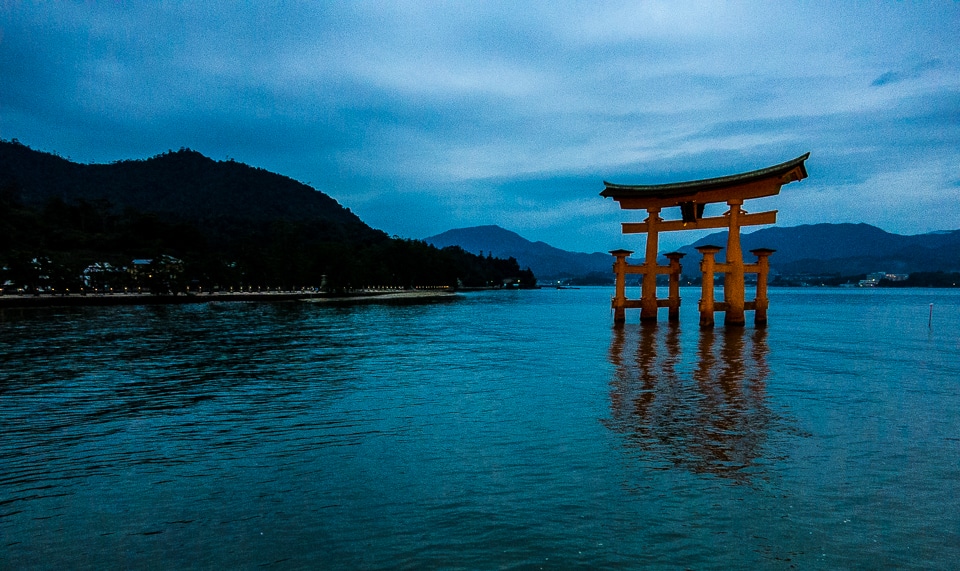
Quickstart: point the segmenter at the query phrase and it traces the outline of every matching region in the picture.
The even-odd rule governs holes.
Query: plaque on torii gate
[[[667,254],[670,264],[664,267],[657,264],[658,232],[723,228],[729,229],[724,263],[716,262],[714,257],[722,248],[718,246],[703,246],[697,249],[701,252],[702,291],[700,303],[700,325],[708,328],[714,326],[714,311],[724,311],[724,325],[740,326],[745,324],[745,310],[754,310],[755,325],[766,325],[768,257],[774,251],[766,249],[751,250],[757,257],[757,263],[745,264],[740,245],[740,227],[776,223],[777,210],[748,214],[742,207],[746,200],[777,195],[783,185],[806,178],[805,160],[809,157],[809,152],[795,159],[770,167],[740,174],[701,180],[655,185],[627,185],[604,182],[605,188],[599,195],[615,199],[624,210],[647,210],[646,221],[622,223],[622,232],[626,234],[647,233],[644,263],[639,265],[629,264],[626,259],[633,252],[626,250],[611,251],[615,258],[616,291],[612,302],[615,323],[624,323],[626,308],[640,308],[640,320],[656,320],[658,307],[668,307],[670,320],[679,319],[680,252]],[[640,301],[627,299],[625,293],[626,274],[642,274]],[[745,301],[745,273],[758,273],[757,297],[754,301]],[[658,274],[670,275],[669,298],[660,300],[656,296],[656,278]],[[714,273],[724,273],[724,301],[715,301],[713,293]],[[721,216],[704,217],[704,207],[712,203],[726,203],[730,209]],[[664,220],[660,216],[661,209],[679,206],[681,216],[680,220]]]

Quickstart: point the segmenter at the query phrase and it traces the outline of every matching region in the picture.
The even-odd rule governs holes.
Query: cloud
[[[732,5],[673,2],[556,3],[311,3],[229,4],[199,2],[186,4],[3,4],[0,12],[0,135],[86,162],[145,157],[185,145],[218,159],[230,157],[313,184],[387,232],[417,238],[458,226],[496,223],[532,238],[586,252],[623,245],[618,223],[631,217],[597,195],[601,182],[658,183],[745,172],[811,152],[809,179],[784,190],[781,221],[871,216],[889,230],[908,233],[927,224],[917,217],[897,218],[866,213],[860,205],[881,196],[887,211],[908,207],[910,192],[870,194],[870,184],[889,189],[909,181],[924,195],[956,188],[942,165],[960,164],[960,57],[958,5],[749,3]],[[814,198],[830,209],[793,211]],[[951,223],[944,205],[937,224]]]
[[[906,71],[887,71],[875,79],[871,84],[873,86],[882,86],[890,84],[897,83],[921,77],[925,72],[938,69],[942,67],[942,61],[938,59],[933,59],[924,62]]]

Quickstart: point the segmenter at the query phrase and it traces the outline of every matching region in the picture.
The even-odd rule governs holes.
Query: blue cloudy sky
[[[534,240],[581,252],[640,246],[642,238],[620,236],[619,223],[643,218],[597,196],[604,181],[639,184],[680,181],[754,170],[811,152],[808,179],[785,186],[780,196],[747,205],[747,210],[778,209],[780,226],[825,222],[866,222],[903,235],[960,227],[960,2],[396,2],[0,2],[0,136],[86,163],[145,157],[186,146],[218,160],[233,159],[290,176],[332,196],[373,226],[399,236],[419,238],[457,227],[496,223]],[[689,235],[671,234],[664,247],[693,241]]]

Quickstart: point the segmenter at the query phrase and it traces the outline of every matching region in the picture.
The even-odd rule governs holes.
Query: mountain
[[[184,149],[169,152],[144,160],[121,161],[109,164],[77,164],[55,155],[37,151],[16,142],[0,141],[0,186],[26,206],[41,207],[58,198],[68,204],[82,201],[104,205],[116,210],[129,209],[158,214],[169,219],[197,224],[207,232],[231,233],[246,227],[282,221],[308,225],[311,232],[335,241],[360,239],[377,240],[387,237],[363,223],[358,217],[325,194],[285,176],[232,161],[215,161],[195,151]]]
[[[750,262],[755,259],[749,251],[760,247],[777,250],[770,258],[771,267],[780,274],[837,274],[850,276],[881,271],[893,273],[952,272],[960,271],[960,230],[913,235],[897,235],[867,224],[823,224],[788,227],[773,227],[742,235],[741,240],[745,261]],[[452,230],[424,239],[427,243],[440,247],[456,245],[467,251],[515,258],[521,267],[529,267],[541,279],[599,274],[612,277],[612,256],[601,253],[587,254],[564,251],[541,242],[530,242],[516,233],[491,225]],[[695,247],[708,244],[726,246],[727,235],[725,231],[712,234],[678,250],[688,255],[684,258],[684,274],[698,277],[700,254]],[[632,259],[630,263],[641,263],[643,260]],[[723,260],[723,250],[717,258]],[[668,263],[664,257],[659,263]]]
[[[451,246],[458,246],[469,252],[477,254],[481,253],[503,258],[514,257],[522,268],[530,268],[539,279],[559,278],[579,276],[600,272],[607,274],[612,273],[612,258],[609,254],[599,253],[579,253],[566,251],[549,245],[541,241],[532,242],[513,232],[494,225],[481,226],[450,230],[424,239],[425,242],[440,248]]]
[[[881,271],[900,273],[945,271],[950,272],[960,270],[960,230],[913,235],[894,234],[867,224],[824,224],[766,228],[741,236],[741,244],[746,262],[754,259],[749,250],[757,248],[769,248],[777,250],[770,258],[771,267],[782,274],[831,274],[854,275]],[[695,264],[690,265],[689,260],[700,260],[700,255],[694,248],[708,244],[726,246],[727,235],[725,231],[709,235],[679,250],[687,255],[689,274],[698,272]]]
[[[216,161],[185,148],[143,160],[84,165],[32,149],[15,141],[0,141],[0,287],[32,291],[76,291],[86,287],[144,287],[156,291],[183,291],[187,284],[203,288],[322,287],[335,291],[366,286],[501,286],[508,281],[526,288],[536,283],[533,273],[521,269],[515,260],[480,257],[457,248],[438,249],[418,241],[393,238],[369,226],[329,196],[285,176],[232,161]],[[144,282],[132,260],[147,260],[153,269],[142,272],[151,283]]]

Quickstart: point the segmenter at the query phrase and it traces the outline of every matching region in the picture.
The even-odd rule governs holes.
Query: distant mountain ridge
[[[749,261],[754,258],[748,251],[758,248],[769,248],[777,250],[770,258],[771,267],[782,274],[831,274],[853,275],[881,271],[897,273],[944,271],[948,272],[960,270],[960,230],[911,235],[894,234],[864,223],[855,224],[849,223],[835,224],[821,224],[765,228],[740,237],[745,259]],[[723,231],[709,235],[678,251],[688,254],[686,260],[698,260],[700,256],[695,247],[708,244],[726,246],[727,232]],[[695,267],[686,263],[685,274],[699,273]],[[718,258],[723,259],[722,251]]]
[[[597,272],[610,273],[612,266],[612,258],[609,254],[569,252],[549,245],[541,241],[534,242],[526,239],[518,234],[495,225],[485,225],[451,230],[423,239],[426,243],[439,247],[458,246],[471,253],[477,254],[481,252],[498,257],[514,257],[522,268],[529,268],[541,279],[581,276]]]
[[[770,258],[771,267],[780,274],[831,274],[854,275],[883,271],[893,273],[960,271],[960,230],[936,232],[916,235],[897,235],[867,224],[823,224],[788,227],[773,227],[742,235],[740,239],[746,262],[753,261],[750,249],[769,248],[777,250]],[[529,267],[542,279],[584,276],[593,273],[612,275],[612,258],[609,254],[568,252],[541,242],[532,242],[513,232],[493,225],[450,230],[423,240],[440,248],[456,244],[471,253],[482,253],[503,257],[514,257],[522,267]],[[725,231],[712,234],[678,250],[686,255],[683,265],[685,275],[699,275],[700,253],[695,250],[697,246],[711,244],[726,247],[727,235]],[[722,250],[719,259],[724,259]]]

